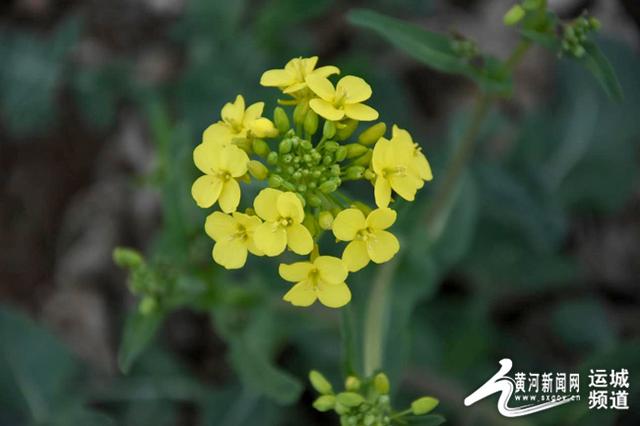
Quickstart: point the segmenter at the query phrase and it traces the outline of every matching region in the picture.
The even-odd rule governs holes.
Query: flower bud
[[[279,144],[278,150],[280,154],[286,154],[290,152],[293,146],[293,142],[292,139],[288,138],[287,139],[283,139]]]
[[[359,135],[358,140],[359,143],[365,145],[371,145],[375,143],[382,137],[383,137],[386,131],[386,125],[383,121],[371,126],[365,130]]]
[[[310,151],[313,147],[313,145],[310,141],[306,140],[302,140],[300,144],[301,148],[306,151]]]
[[[315,370],[311,370],[309,374],[309,379],[311,384],[316,391],[324,395],[334,393],[331,385],[323,375],[319,372]]]
[[[327,166],[333,163],[333,159],[330,154],[326,154],[322,159],[322,163]]]
[[[390,388],[389,381],[386,375],[386,374],[382,373],[382,372],[377,374],[374,378],[374,388],[378,394],[383,395],[387,395],[389,392]]]
[[[355,143],[352,144],[349,144],[345,146],[347,149],[347,158],[353,158],[358,157],[364,154],[370,150],[366,147],[362,145]]]
[[[340,162],[346,159],[348,152],[348,151],[347,147],[343,146],[340,146],[336,151],[335,157],[336,161]]]
[[[144,315],[148,315],[152,313],[157,309],[158,305],[157,301],[153,297],[149,296],[145,296],[141,301],[138,307],[140,313]]]
[[[358,406],[364,402],[364,397],[358,393],[352,392],[342,392],[338,394],[337,393],[336,398],[337,402],[347,407],[353,408]]]
[[[287,153],[288,154],[284,154],[281,158],[283,163],[288,164],[292,163],[293,157],[292,155]]]
[[[278,154],[275,152],[270,152],[267,156],[267,163],[271,165],[276,165],[278,162]]]
[[[335,152],[340,146],[337,142],[333,141],[328,141],[324,143],[324,150],[328,152]]]
[[[318,115],[312,110],[310,108],[305,117],[304,126],[304,131],[310,135],[314,135],[317,131],[318,127],[318,120],[319,122]]]
[[[319,213],[318,221],[319,225],[322,229],[327,230],[331,229],[334,218],[330,211],[323,211]]]
[[[345,122],[337,126],[336,137],[339,140],[345,140],[351,136],[356,129],[358,125],[358,121],[350,119]]]
[[[275,174],[271,174],[268,181],[269,186],[273,188],[279,188],[284,182],[283,178],[280,176]]]
[[[363,175],[364,178],[368,180],[373,180],[376,176],[376,174],[370,169],[366,169]]]
[[[281,134],[286,133],[290,128],[290,124],[289,119],[286,112],[282,107],[279,106],[274,109],[274,122],[276,127]]]
[[[541,8],[545,6],[546,0],[524,0],[522,4],[522,7],[527,10],[536,10]]]
[[[362,166],[352,166],[348,168],[347,167],[345,178],[349,180],[356,180],[362,178],[365,168]]]
[[[415,415],[423,415],[428,413],[435,409],[439,402],[438,400],[432,397],[422,397],[412,402],[411,407],[412,413]]]
[[[298,124],[303,124],[308,110],[308,104],[304,103],[299,103],[295,108],[294,110],[293,117],[295,123]]]
[[[330,410],[334,408],[336,400],[335,396],[331,395],[322,395],[313,402],[313,407],[317,410],[321,412],[325,412]]]
[[[525,15],[525,10],[520,5],[516,4],[510,9],[506,13],[503,18],[504,25],[511,26],[515,25],[522,20]]]
[[[253,139],[252,144],[252,148],[254,153],[259,156],[263,157],[267,156],[270,152],[269,146],[268,145],[264,140],[260,139]]]
[[[323,136],[325,139],[329,139],[333,138],[336,132],[336,127],[334,122],[327,120],[325,120],[323,128]]]
[[[340,174],[341,170],[339,165],[335,164],[330,167],[329,172],[331,176],[338,177]]]
[[[355,165],[365,166],[369,166],[372,156],[372,151],[370,150],[363,155],[355,160],[353,163]]]
[[[273,137],[277,136],[278,132],[273,123],[267,118],[262,117],[253,121],[250,126],[251,133],[255,136],[260,138],[267,137]]]
[[[311,195],[313,196],[308,197],[308,201],[310,206],[314,207],[318,207],[321,206],[322,202],[321,198],[316,195]]]
[[[135,268],[143,264],[144,260],[142,256],[138,251],[128,248],[120,247],[116,247],[113,252],[112,256],[114,261],[118,266],[128,268]]]
[[[260,162],[256,160],[250,160],[248,164],[248,171],[255,179],[262,180],[266,179],[269,175],[269,171],[265,165]]]
[[[326,181],[319,186],[319,190],[323,193],[327,194],[333,192],[337,190],[338,184],[332,179]]]
[[[345,388],[349,391],[358,391],[361,385],[360,381],[357,377],[353,376],[348,376],[345,381]]]

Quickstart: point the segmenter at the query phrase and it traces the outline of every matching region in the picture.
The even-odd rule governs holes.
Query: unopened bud
[[[388,377],[383,372],[377,374],[374,378],[374,388],[378,394],[382,395],[386,395],[389,393],[390,387]]]
[[[308,104],[304,103],[299,103],[295,108],[294,110],[293,117],[295,123],[303,125],[308,109]]]
[[[158,305],[157,301],[153,297],[149,296],[145,296],[141,301],[138,307],[140,313],[144,315],[148,315],[152,313],[157,309]]]
[[[323,193],[327,194],[333,192],[337,189],[338,185],[337,184],[334,180],[331,179],[326,181],[319,186],[319,190]]]
[[[527,10],[536,10],[541,8],[545,6],[545,0],[524,0],[522,4],[522,7]]]
[[[265,165],[260,162],[256,160],[250,160],[248,164],[248,171],[255,179],[262,180],[266,179],[269,175],[269,171]]]
[[[335,396],[331,395],[322,395],[313,402],[313,407],[317,410],[321,412],[325,412],[330,410],[334,408],[336,400]]]
[[[270,152],[267,156],[267,163],[271,165],[276,165],[278,162],[278,154],[275,152]]]
[[[363,175],[364,178],[368,180],[373,180],[376,176],[376,174],[370,169],[366,169]]]
[[[357,377],[353,376],[348,376],[345,381],[345,388],[349,391],[356,391],[360,389],[361,383],[359,379]]]
[[[329,139],[333,138],[336,132],[336,127],[334,122],[327,120],[325,120],[323,128],[323,136],[325,139]]]
[[[333,141],[326,141],[323,146],[325,151],[330,152],[335,152],[340,146],[337,142]]]
[[[306,151],[310,151],[313,147],[313,145],[310,141],[306,140],[304,140],[300,142],[300,144],[301,148]]]
[[[274,109],[274,122],[276,127],[281,134],[286,133],[290,128],[290,124],[288,116],[284,109],[279,106]]]
[[[422,397],[412,402],[411,407],[412,413],[415,415],[423,415],[428,413],[435,409],[439,402],[438,400],[432,397]]]
[[[314,111],[310,109],[307,113],[305,117],[304,124],[304,131],[310,135],[314,135],[317,131],[318,127],[318,116]]]
[[[128,248],[122,247],[118,247],[114,249],[112,256],[114,261],[118,266],[128,268],[135,268],[141,265],[144,261],[142,255],[138,251]]]
[[[268,181],[269,186],[273,188],[278,188],[282,185],[284,181],[282,177],[278,175],[274,174],[271,174]]]
[[[292,148],[293,144],[293,143],[292,139],[287,138],[289,139],[283,139],[279,144],[278,150],[280,154],[285,154],[290,152]]]
[[[367,166],[370,164],[372,156],[372,151],[370,150],[365,153],[365,154],[358,158],[353,162],[354,165]]]
[[[524,18],[526,12],[521,6],[517,4],[507,11],[503,18],[504,25],[511,26],[515,25],[519,22]]]
[[[358,125],[358,121],[350,119],[338,126],[337,127],[336,136],[338,140],[345,140],[351,136],[356,129]]]
[[[346,146],[340,146],[336,151],[335,157],[336,161],[340,162],[346,159],[348,152],[348,150]]]
[[[308,197],[308,201],[310,206],[314,207],[318,207],[322,204],[322,200],[317,196],[315,195],[311,195],[313,196]]]
[[[351,180],[356,180],[362,178],[365,168],[362,166],[352,166],[348,168],[347,167],[345,178]]]
[[[347,407],[353,408],[358,406],[364,402],[364,397],[358,393],[352,392],[342,392],[338,394],[337,393],[336,398],[337,402]]]
[[[331,229],[334,218],[330,211],[323,211],[319,213],[318,221],[319,225],[322,229],[327,230]]]
[[[382,121],[371,126],[365,130],[359,135],[358,140],[359,143],[365,145],[371,145],[375,143],[382,137],[383,137],[386,131],[386,124]]]
[[[353,158],[358,157],[364,154],[370,150],[366,147],[362,145],[356,143],[352,143],[345,146],[347,149],[347,158]]]
[[[319,372],[315,370],[311,370],[309,374],[309,378],[310,382],[316,391],[324,395],[334,393],[331,385],[325,377]]]
[[[269,146],[268,145],[264,140],[260,139],[254,139],[252,142],[252,146],[253,152],[257,155],[261,157],[263,157],[267,156],[270,152]]]

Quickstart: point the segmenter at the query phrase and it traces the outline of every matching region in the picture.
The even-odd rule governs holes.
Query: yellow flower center
[[[335,95],[333,104],[335,105],[333,106],[339,107],[343,106],[346,100],[348,95],[346,91],[342,89],[337,89]]]
[[[230,237],[233,239],[238,239],[242,241],[246,241],[248,238],[248,234],[246,229],[244,225],[237,224],[237,228],[235,233]]]
[[[373,233],[373,229],[369,227],[368,227],[358,231],[356,235],[356,239],[366,242],[367,241],[372,237]]]
[[[397,166],[393,167],[383,168],[383,177],[386,178],[394,177],[394,176],[398,177],[402,177],[406,176],[407,172],[407,170],[406,166]]]
[[[291,226],[293,222],[294,221],[290,218],[281,217],[278,221],[279,225],[286,228],[287,227]]]
[[[316,268],[314,268],[309,271],[308,276],[308,280],[313,289],[315,290],[318,288],[319,274],[319,270]]]

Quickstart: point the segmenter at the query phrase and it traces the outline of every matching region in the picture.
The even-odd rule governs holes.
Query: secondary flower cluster
[[[369,262],[380,263],[389,261],[399,250],[399,241],[388,230],[396,220],[396,212],[389,207],[394,193],[406,200],[413,201],[416,193],[432,176],[429,163],[408,132],[394,125],[389,139],[385,138],[386,125],[381,122],[372,125],[353,138],[360,122],[370,122],[378,119],[378,112],[364,103],[372,96],[371,87],[361,78],[348,75],[339,79],[335,85],[328,78],[340,72],[336,66],[316,67],[318,57],[291,59],[283,69],[268,70],[262,76],[260,85],[278,88],[287,98],[280,101],[273,114],[273,120],[263,117],[264,102],[257,102],[247,106],[241,94],[222,108],[220,120],[204,130],[202,143],[194,149],[194,163],[203,174],[192,185],[192,195],[199,207],[209,208],[217,203],[221,211],[212,212],[206,220],[205,231],[214,240],[213,259],[228,270],[244,267],[248,253],[258,256],[278,256],[288,249],[299,255],[310,256],[307,261],[279,265],[279,274],[294,285],[283,298],[297,306],[309,306],[317,300],[328,307],[341,307],[350,301],[351,293],[345,282],[348,274],[364,268]],[[372,209],[362,202],[352,200],[342,191],[344,182],[366,180],[373,185],[376,208]],[[348,242],[340,258],[320,255],[318,242],[325,231],[331,231],[338,241]],[[241,200],[240,182],[250,182],[251,178],[265,182],[266,186],[242,212],[238,211]]]

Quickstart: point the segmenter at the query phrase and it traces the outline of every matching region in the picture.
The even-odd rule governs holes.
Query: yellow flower
[[[255,239],[257,247],[268,256],[276,256],[283,252],[287,246],[296,253],[301,255],[308,254],[313,248],[313,239],[308,229],[302,223],[304,216],[303,205],[294,192],[284,192],[270,188],[262,189],[254,201],[254,208],[256,212],[265,222],[255,229]]]
[[[228,269],[238,269],[245,265],[248,251],[257,256],[264,255],[255,245],[253,235],[255,230],[262,222],[258,217],[236,212],[234,212],[230,215],[219,212],[215,212],[208,216],[205,225],[205,231],[216,243],[213,248],[212,254],[214,261]]]
[[[241,194],[239,185],[235,178],[241,177],[246,173],[249,159],[246,153],[234,145],[224,146],[202,143],[194,149],[193,156],[195,165],[205,174],[197,179],[192,186],[192,195],[199,207],[206,208],[210,207],[217,201],[224,212],[229,213],[235,211],[239,203]]]
[[[418,144],[413,142],[411,135],[408,131],[400,128],[395,124],[392,129],[392,139],[397,141],[405,149],[413,153],[413,160],[411,166],[412,171],[419,176],[422,180],[429,181],[433,178],[431,167],[428,161],[422,152],[421,148]]]
[[[337,308],[345,305],[351,300],[351,293],[345,282],[348,272],[344,264],[340,259],[329,256],[319,256],[312,262],[298,262],[291,264],[280,264],[279,273],[284,280],[296,283],[282,298],[296,306],[309,306],[319,299],[322,304],[328,307]]]
[[[330,121],[337,121],[341,120],[345,117],[360,121],[371,121],[378,118],[378,112],[374,109],[362,103],[371,97],[372,92],[371,88],[363,79],[353,76],[346,76],[340,79],[335,87],[326,77],[311,74],[306,79],[307,85],[319,98],[310,100],[309,105],[317,114]]]
[[[409,138],[409,144],[403,132],[394,132],[391,140],[381,137],[374,147],[371,165],[376,175],[375,186],[375,199],[378,207],[387,207],[391,199],[391,189],[409,202],[415,200],[415,194],[424,184],[419,174],[419,165],[416,159],[416,153],[414,145]]]
[[[262,117],[264,106],[264,102],[256,102],[245,109],[245,102],[242,95],[238,95],[233,103],[230,102],[225,104],[221,112],[222,120],[211,125],[204,131],[203,138],[203,143],[212,143],[222,145],[230,145],[234,139],[244,139],[253,136],[260,138],[277,136],[278,132],[274,125],[269,119]]]
[[[396,220],[396,212],[388,208],[381,208],[374,210],[365,218],[364,214],[359,209],[351,208],[342,211],[336,217],[333,223],[333,233],[338,240],[351,241],[344,250],[342,258],[349,271],[354,272],[364,268],[370,260],[376,263],[383,263],[389,261],[399,250],[399,243],[396,237],[385,229],[389,228]]]
[[[318,60],[317,56],[307,58],[296,58],[292,59],[286,64],[284,69],[274,69],[264,72],[260,81],[260,85],[268,87],[277,87],[285,93],[290,94],[297,92],[307,87],[306,80],[307,76],[312,75],[316,75],[322,77],[326,77],[340,72],[338,68],[334,66],[325,66],[315,69]]]

